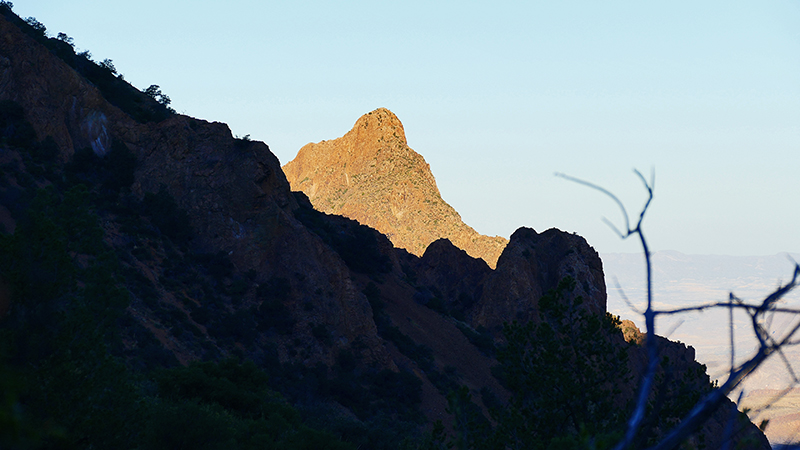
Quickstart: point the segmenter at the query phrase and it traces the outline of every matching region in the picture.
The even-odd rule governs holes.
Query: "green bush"
[[[144,448],[150,450],[195,449],[212,450],[226,450],[236,448],[235,419],[223,409],[212,405],[203,404],[193,401],[187,401],[178,403],[161,403],[155,409],[145,432],[144,443]]]

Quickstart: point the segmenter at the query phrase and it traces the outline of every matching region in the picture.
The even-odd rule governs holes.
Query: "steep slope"
[[[359,118],[351,131],[340,138],[304,146],[293,160],[282,167],[292,189],[304,192],[318,210],[331,214],[338,214],[354,219],[387,235],[394,245],[419,257],[433,241],[445,237],[472,256],[483,259],[493,268],[507,242],[505,238],[483,236],[464,223],[458,213],[442,199],[429,166],[421,155],[408,147],[402,123],[392,112],[384,108],[380,108]]]
[[[286,280],[289,290],[287,305],[298,321],[295,338],[307,341],[311,360],[332,361],[336,350],[312,344],[311,326],[326,326],[334,336],[352,342],[357,338],[365,342],[369,358],[388,363],[376,333],[369,304],[350,279],[348,268],[341,258],[295,218],[292,212],[297,206],[277,159],[264,143],[234,139],[226,124],[207,122],[180,115],[171,115],[161,121],[139,122],[106,100],[103,92],[42,46],[35,45],[14,26],[4,21],[0,25],[0,53],[3,65],[0,74],[0,100],[10,100],[20,105],[36,136],[52,138],[60,160],[69,161],[77,153],[86,158],[96,158],[98,168],[114,146],[132,154],[137,161],[130,190],[137,199],[161,192],[175,199],[177,206],[187,213],[186,235],[192,234],[190,250],[197,253],[224,253],[240,272],[255,271],[255,285],[277,279]],[[304,291],[323,288],[330,294],[328,298],[315,300],[315,314],[301,314],[298,309],[307,300]],[[202,300],[189,295],[187,301],[202,304]]]

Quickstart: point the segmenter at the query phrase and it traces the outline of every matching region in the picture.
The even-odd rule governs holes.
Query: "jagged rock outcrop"
[[[414,280],[422,288],[419,294],[425,301],[427,297],[435,297],[441,300],[443,308],[453,314],[463,318],[471,310],[476,301],[482,296],[484,280],[492,271],[483,259],[471,257],[463,250],[455,246],[447,239],[440,239],[430,244],[422,257],[410,264],[413,268]]]
[[[304,146],[293,160],[282,167],[292,189],[304,192],[318,210],[331,214],[338,214],[354,219],[387,235],[394,245],[407,250],[414,255],[421,256],[432,242],[444,237],[473,257],[482,258],[493,268],[507,242],[504,238],[483,236],[464,223],[458,213],[442,199],[429,166],[422,157],[407,145],[402,123],[392,112],[384,108],[380,108],[359,118],[352,130],[340,138]]]
[[[620,328],[623,333],[624,339],[628,342],[636,344],[643,344],[645,336],[638,328],[635,323],[630,320],[625,319],[620,322]]]
[[[596,251],[580,236],[553,229],[538,234],[534,229],[522,227],[515,232],[499,260],[496,270],[485,279],[482,296],[475,306],[472,315],[474,324],[490,328],[499,328],[505,321],[514,320],[527,321],[536,317],[538,299],[550,289],[555,289],[561,279],[570,276],[576,280],[575,295],[584,297],[585,307],[594,314],[604,314],[606,310],[606,292],[601,261]]]

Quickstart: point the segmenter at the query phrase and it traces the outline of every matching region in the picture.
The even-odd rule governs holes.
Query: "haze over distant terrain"
[[[791,278],[794,261],[800,261],[800,254],[781,253],[769,256],[744,256],[688,255],[673,251],[663,251],[652,254],[654,302],[657,308],[665,309],[727,301],[730,292],[746,302],[757,303]],[[756,413],[750,416],[756,424],[767,418],[771,422],[765,431],[772,444],[796,442],[800,435],[800,391],[795,390],[786,395],[785,389],[796,386],[779,355],[774,355],[743,382],[744,396],[740,409],[748,408]],[[701,313],[689,313],[674,317],[665,317],[657,321],[657,333],[695,347],[697,361],[707,365],[709,376],[724,381],[730,358],[729,316],[726,310],[713,310]],[[633,321],[644,330],[643,316],[632,310],[623,297],[640,311],[644,309],[646,302],[644,258],[641,254],[601,254],[607,286],[609,312]],[[737,360],[749,356],[754,350],[756,344],[748,317],[738,314],[734,316],[735,346]],[[796,347],[783,349],[795,372],[800,374],[800,352]],[[792,291],[784,298],[782,306],[800,308],[800,292]],[[775,316],[773,329],[780,330],[796,322],[798,318]],[[739,394],[736,390],[730,397],[735,401]],[[768,404],[775,404],[762,412],[761,407]]]
[[[762,300],[776,288],[781,281],[785,283],[792,277],[793,261],[800,261],[800,254],[777,254],[770,256],[742,256],[688,255],[673,251],[663,251],[653,254],[653,292],[656,307],[664,309],[726,301],[731,292],[745,301],[755,302]],[[693,346],[697,351],[697,359],[708,365],[710,376],[719,375],[727,366],[730,356],[727,311],[720,310],[662,318],[657,323],[657,333]],[[601,254],[607,286],[609,312],[632,320],[644,330],[643,318],[627,305],[616,285],[619,285],[630,303],[640,311],[644,310],[646,299],[644,261],[641,254]],[[784,388],[790,380],[786,379],[785,368],[767,363],[767,370],[763,369],[747,380],[747,389]],[[745,317],[735,315],[737,356],[745,356],[755,347],[750,326]],[[800,292],[792,291],[784,299],[787,306],[800,306]],[[786,322],[787,318],[775,316],[775,324]]]
[[[158,83],[179,112],[230,124],[234,134],[264,141],[285,165],[304,144],[342,135],[360,115],[384,106],[403,119],[410,147],[424,155],[436,175],[441,194],[478,233],[508,237],[519,225],[541,230],[554,227],[579,233],[601,252],[636,252],[636,243],[620,241],[599,219],[604,216],[619,224],[617,207],[597,193],[553,177],[555,171],[595,181],[619,194],[634,214],[643,201],[643,191],[629,169],[657,170],[656,197],[645,226],[654,249],[674,249],[689,254],[758,255],[800,251],[800,211],[791,200],[800,190],[800,131],[800,4],[790,0],[763,2],[630,2],[404,2],[402,6],[372,2],[191,2],[98,2],[87,0],[16,0],[15,9],[46,24],[51,35],[66,31],[81,50],[90,50],[97,62],[112,57],[118,70],[139,89]]]

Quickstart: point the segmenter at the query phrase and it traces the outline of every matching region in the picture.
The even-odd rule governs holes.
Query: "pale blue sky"
[[[63,30],[98,61],[109,57],[126,79],[141,89],[158,83],[180,113],[229,124],[234,133],[265,141],[283,163],[290,161],[303,144],[342,136],[363,113],[386,106],[403,121],[409,145],[429,161],[444,199],[459,211],[466,222],[485,234],[508,236],[521,225],[541,230],[556,227],[582,235],[601,252],[636,252],[635,242],[621,242],[600,220],[604,216],[619,223],[616,207],[601,195],[553,176],[556,171],[591,180],[618,193],[635,213],[644,195],[631,169],[656,170],[656,198],[645,226],[653,249],[671,249],[691,254],[765,255],[780,252],[800,252],[800,2],[672,1],[453,2],[169,1],[16,0],[14,9],[21,17],[34,16],[54,35]]]

